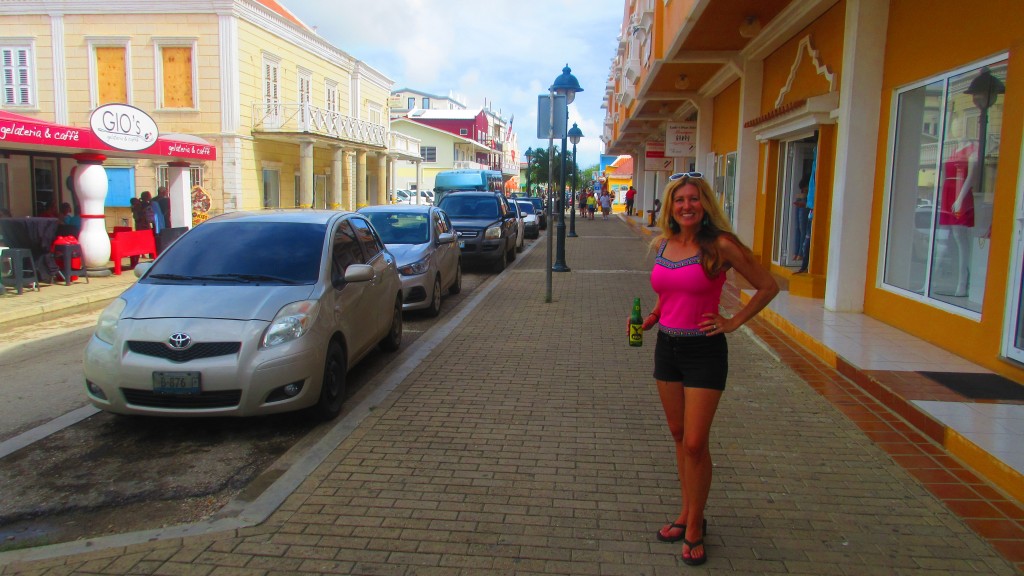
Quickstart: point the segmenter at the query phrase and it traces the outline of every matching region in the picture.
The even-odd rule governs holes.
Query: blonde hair
[[[679,179],[669,181],[664,188],[657,224],[662,233],[651,242],[652,247],[671,238],[681,231],[672,214],[673,197],[675,192],[688,184],[692,184],[699,191],[699,200],[705,215],[700,228],[697,233],[696,239],[700,252],[702,267],[709,278],[715,277],[722,272],[725,262],[717,245],[717,240],[720,235],[724,235],[735,243],[746,254],[751,254],[750,249],[742,243],[733,231],[724,210],[709,183],[701,177],[686,175]]]

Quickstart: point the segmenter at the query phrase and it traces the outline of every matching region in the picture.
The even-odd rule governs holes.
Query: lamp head
[[[573,123],[573,127],[568,130],[567,134],[570,140],[574,146],[579,143],[580,139],[584,136],[581,130],[577,125],[577,123]]]
[[[572,103],[577,92],[581,92],[584,90],[580,86],[577,80],[571,73],[571,70],[567,64],[562,70],[562,74],[557,77],[549,89],[557,94],[565,96],[567,104]]]
[[[971,95],[974,103],[980,110],[986,110],[995,103],[998,95],[1005,93],[1005,85],[991,73],[987,67],[981,70],[977,77],[972,80],[966,91],[966,93]]]

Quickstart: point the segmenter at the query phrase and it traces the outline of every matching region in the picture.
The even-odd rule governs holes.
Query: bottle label
[[[630,328],[629,337],[629,345],[635,346],[642,345],[643,335],[643,325],[639,324],[631,323],[629,327]]]

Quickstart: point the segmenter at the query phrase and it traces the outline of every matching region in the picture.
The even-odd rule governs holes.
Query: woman
[[[708,559],[703,540],[706,525],[704,510],[711,484],[712,464],[709,447],[709,433],[726,381],[728,369],[728,354],[725,334],[736,330],[766,306],[778,292],[778,286],[770,273],[755,260],[750,250],[732,233],[729,223],[710,186],[699,173],[682,173],[671,176],[664,192],[663,210],[657,220],[663,233],[651,243],[659,248],[650,282],[658,297],[654,309],[644,320],[643,329],[647,330],[660,323],[655,353],[654,376],[675,447],[676,463],[681,486],[682,506],[677,518],[657,532],[657,539],[666,542],[683,541],[682,558],[687,565],[701,565]],[[730,319],[718,314],[721,292],[729,269],[734,269],[755,288],[756,292],[746,305]]]

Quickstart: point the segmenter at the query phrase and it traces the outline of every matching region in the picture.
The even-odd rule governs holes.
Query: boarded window
[[[161,48],[163,80],[163,106],[167,108],[195,108],[193,97],[193,84],[192,47],[174,47],[166,46]]]
[[[126,60],[126,49],[122,47],[96,47],[97,93],[97,104],[118,103],[127,103]]]

